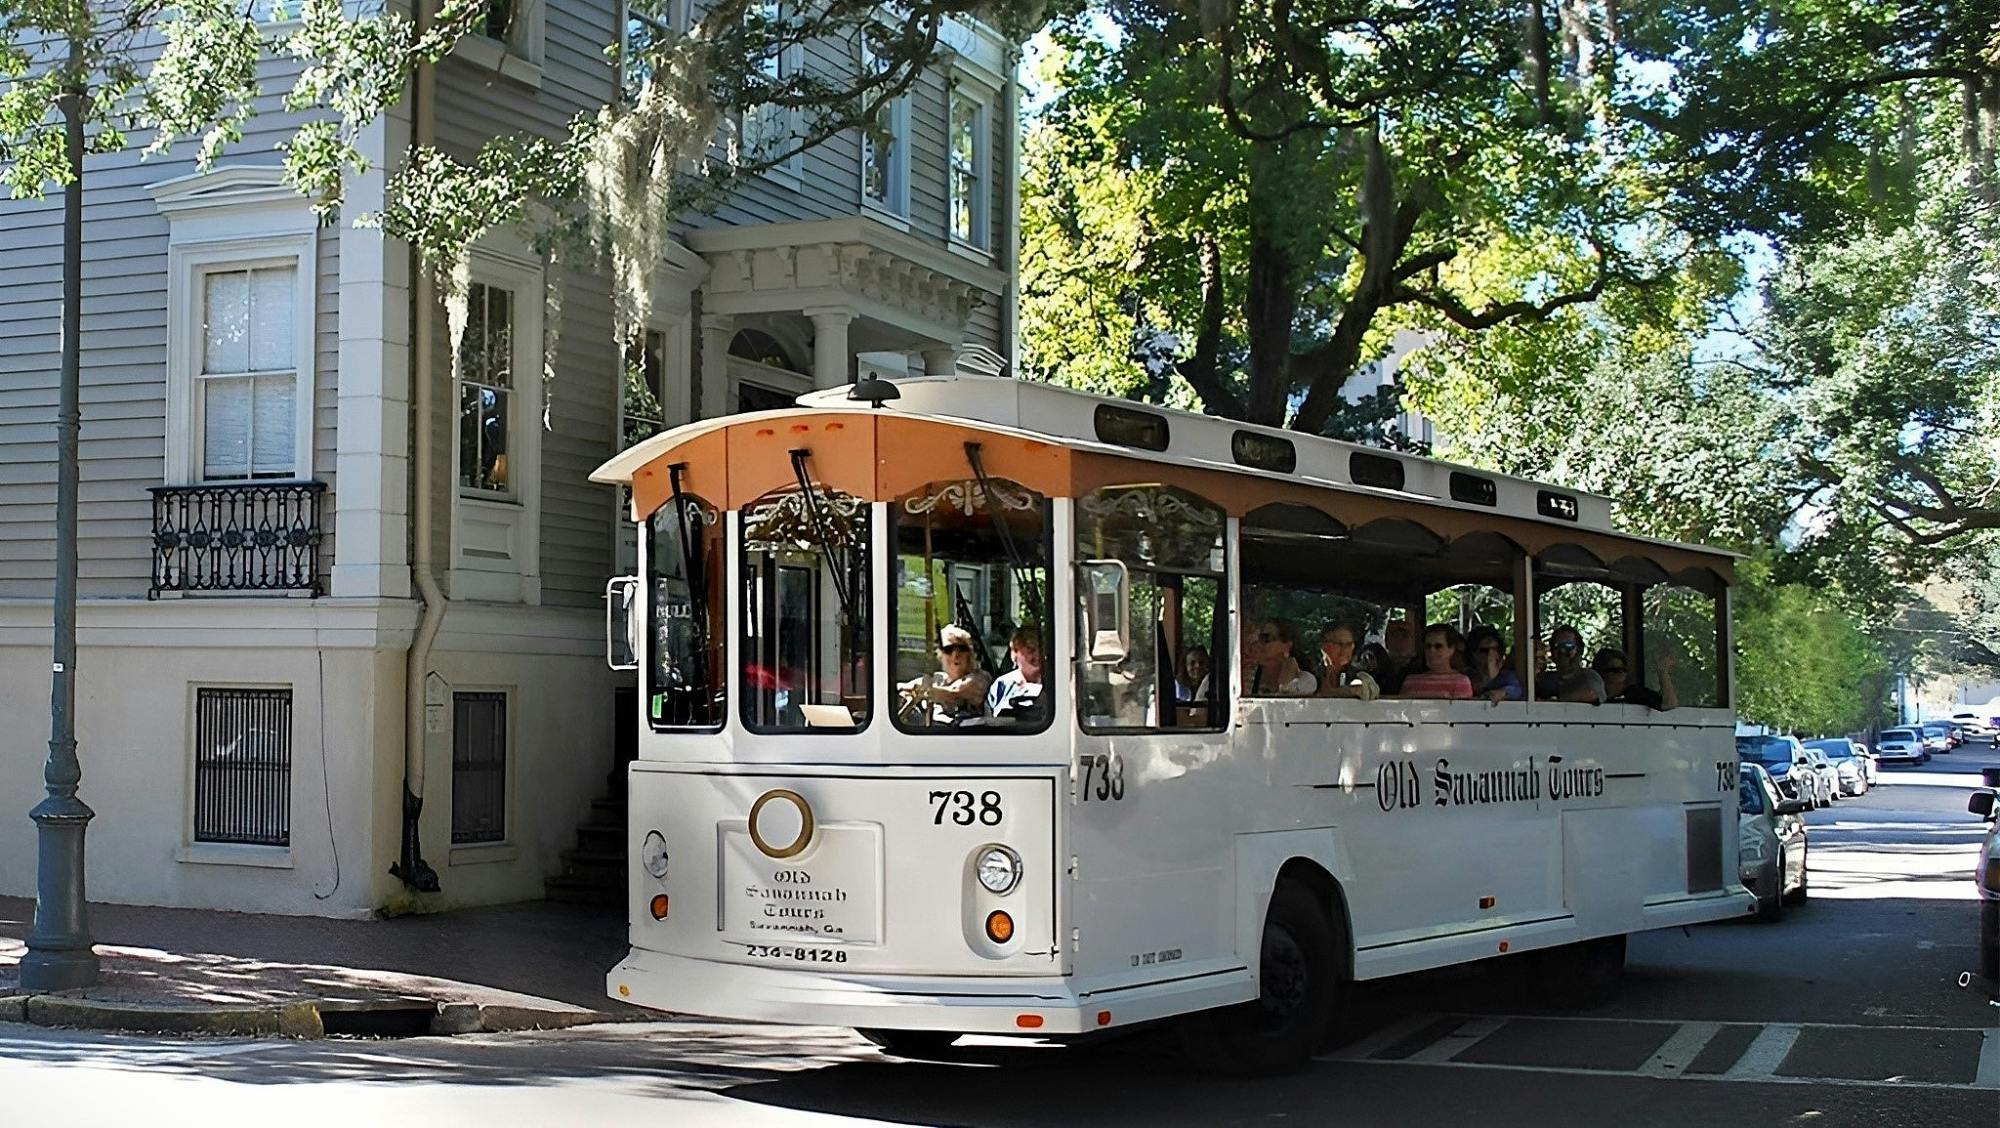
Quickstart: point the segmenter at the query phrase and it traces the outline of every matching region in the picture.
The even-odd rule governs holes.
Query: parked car
[[[1866,787],[1872,789],[1879,781],[1879,758],[1875,752],[1859,741],[1849,740],[1858,762],[1862,765]]]
[[[1966,711],[1954,714],[1950,721],[1958,726],[1968,740],[1984,740],[1990,743],[1995,740],[1996,730],[1990,719],[1975,712]]]
[[[1836,771],[1836,795],[1855,796],[1865,794],[1869,787],[1865,756],[1856,755],[1857,745],[1843,738],[1828,738],[1805,742],[1808,752],[1821,754]]]
[[[1822,750],[1809,746],[1805,746],[1806,757],[1817,782],[1821,806],[1830,806],[1843,795],[1838,769],[1831,760]]]
[[[1979,930],[1980,972],[2000,992],[2000,819],[2000,768],[1987,768],[1982,771],[1984,786],[1973,792],[1968,801],[1968,810],[1983,817],[1988,822],[1988,829],[1973,876],[1979,900],[1980,916]]]
[[[1770,922],[1781,917],[1786,907],[1803,904],[1808,897],[1807,858],[1807,831],[1801,813],[1809,807],[1807,799],[1783,797],[1761,763],[1746,761],[1739,765],[1740,834],[1739,865],[1742,883],[1758,897],[1758,917]]]
[[[1929,762],[1930,756],[1923,734],[1918,730],[1906,727],[1883,729],[1877,738],[1876,753],[1881,763],[1919,764]]]
[[[1948,725],[1940,721],[1927,721],[1911,727],[1916,728],[1923,734],[1927,750],[1935,754],[1947,754],[1955,745],[1954,740],[1955,734]]]
[[[1803,745],[1794,737],[1777,735],[1743,735],[1736,738],[1739,760],[1758,764],[1764,768],[1784,797],[1806,799],[1811,805],[1818,805],[1820,786],[1818,774],[1810,763]]]

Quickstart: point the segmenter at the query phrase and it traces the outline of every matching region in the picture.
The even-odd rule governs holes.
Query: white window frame
[[[231,479],[227,481],[310,481],[314,478],[316,318],[318,230],[307,201],[278,184],[278,169],[221,169],[150,186],[169,222],[167,388],[164,482],[173,486],[204,482],[199,436],[203,435],[200,380],[206,275],[261,266],[296,266],[293,343],[295,372],[294,472],[290,478]],[[280,192],[292,199],[274,198]]]
[[[867,186],[866,127],[857,127],[857,180],[861,206],[872,216],[906,231],[910,208],[910,151],[911,147],[910,92],[906,91],[878,110],[887,120],[887,129],[893,139],[889,165],[889,189],[887,199],[877,199],[869,194]],[[875,64],[865,31],[857,37],[860,73],[867,74]]]
[[[622,96],[628,102],[636,97],[638,90],[627,81],[631,42],[628,34],[630,22],[636,18],[665,31],[682,32],[688,28],[690,20],[689,6],[690,0],[661,0],[667,12],[664,22],[649,15],[636,13],[630,0],[622,0],[619,6],[617,30],[620,48],[620,62],[615,76]]]
[[[452,54],[473,64],[535,89],[542,87],[544,54],[546,44],[545,11],[547,0],[518,0],[519,7],[504,39],[490,37],[477,30],[467,33],[452,47]]]
[[[459,694],[497,694],[501,696],[505,734],[503,755],[502,805],[503,835],[497,842],[451,843],[451,809],[447,807],[445,840],[448,847],[447,864],[452,867],[514,861],[519,855],[520,833],[517,798],[520,693],[515,685],[453,684],[446,693],[453,725],[446,743],[446,777],[455,785],[455,766],[449,761],[456,739],[456,699]]]
[[[195,839],[196,754],[199,738],[199,696],[203,689],[283,690],[291,694],[293,712],[291,801],[294,815],[300,799],[298,766],[300,746],[298,728],[299,693],[291,682],[217,681],[188,682],[185,688],[183,756],[184,770],[181,841],[175,852],[175,861],[185,864],[246,866],[256,868],[293,869],[293,847],[199,841]],[[296,830],[297,824],[288,813],[288,830]]]
[[[995,100],[995,92],[960,75],[952,75],[947,84],[944,161],[946,180],[945,233],[951,246],[974,252],[982,259],[990,255],[993,193],[992,110]],[[974,106],[973,196],[971,200],[971,231],[961,236],[956,226],[959,199],[954,149],[954,120],[961,101]]]
[[[736,135],[730,147],[731,164],[739,164],[751,157],[748,148],[753,118],[769,117],[769,123],[757,126],[760,133],[768,129],[774,135],[786,138],[789,145],[797,142],[798,110],[793,107],[765,106],[740,108],[733,114]],[[783,162],[765,171],[763,175],[771,181],[794,190],[801,188],[802,153],[794,152]],[[775,59],[776,77],[782,80],[798,74],[804,65],[804,45],[795,43],[784,48]],[[771,18],[781,18],[787,14],[787,4],[782,0],[751,0],[773,14]]]
[[[539,576],[542,456],[544,313],[544,268],[523,243],[496,232],[471,252],[470,281],[511,291],[514,295],[512,376],[508,445],[509,479],[516,487],[509,497],[461,488],[458,413],[462,375],[455,372],[450,390],[448,441],[451,452],[448,485],[452,500],[452,547],[449,580],[453,597],[494,602],[539,604]]]

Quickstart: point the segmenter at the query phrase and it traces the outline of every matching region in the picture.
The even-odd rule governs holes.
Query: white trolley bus
[[[634,445],[593,476],[629,487],[641,542],[640,577],[612,581],[612,664],[637,670],[643,719],[630,781],[630,953],[607,977],[612,997],[676,1013],[855,1027],[892,1050],[937,1050],[965,1032],[1079,1035],[1179,1016],[1224,1069],[1295,1066],[1326,1036],[1354,982],[1528,952],[1553,974],[1600,982],[1622,969],[1625,934],[1752,913],[1738,870],[1737,784],[1728,670],[1728,553],[1615,534],[1606,499],[1420,458],[1004,379],[956,377],[902,381],[888,403],[818,392],[793,409],[696,422]],[[1360,640],[1398,642],[1432,622],[1496,627],[1524,690],[1521,700],[1325,696],[1293,684],[1262,696],[1262,664],[1309,670],[1320,628],[1337,620]],[[1539,636],[1570,623],[1638,671],[1672,666],[1679,708],[1535,699]]]

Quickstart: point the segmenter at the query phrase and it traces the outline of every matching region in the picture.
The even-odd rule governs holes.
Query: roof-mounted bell
[[[879,408],[886,402],[900,398],[900,391],[893,382],[873,373],[865,373],[854,382],[847,395],[848,400],[866,402],[875,408]]]

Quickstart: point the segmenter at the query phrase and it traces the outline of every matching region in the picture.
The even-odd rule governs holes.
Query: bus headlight
[[[1004,895],[1016,887],[1023,873],[1023,866],[1020,857],[1012,850],[1002,845],[992,845],[982,849],[977,856],[975,868],[978,881],[987,891],[996,895]]]
[[[669,872],[669,858],[666,842],[662,834],[657,831],[649,831],[643,841],[641,855],[643,867],[653,878],[664,880]]]

